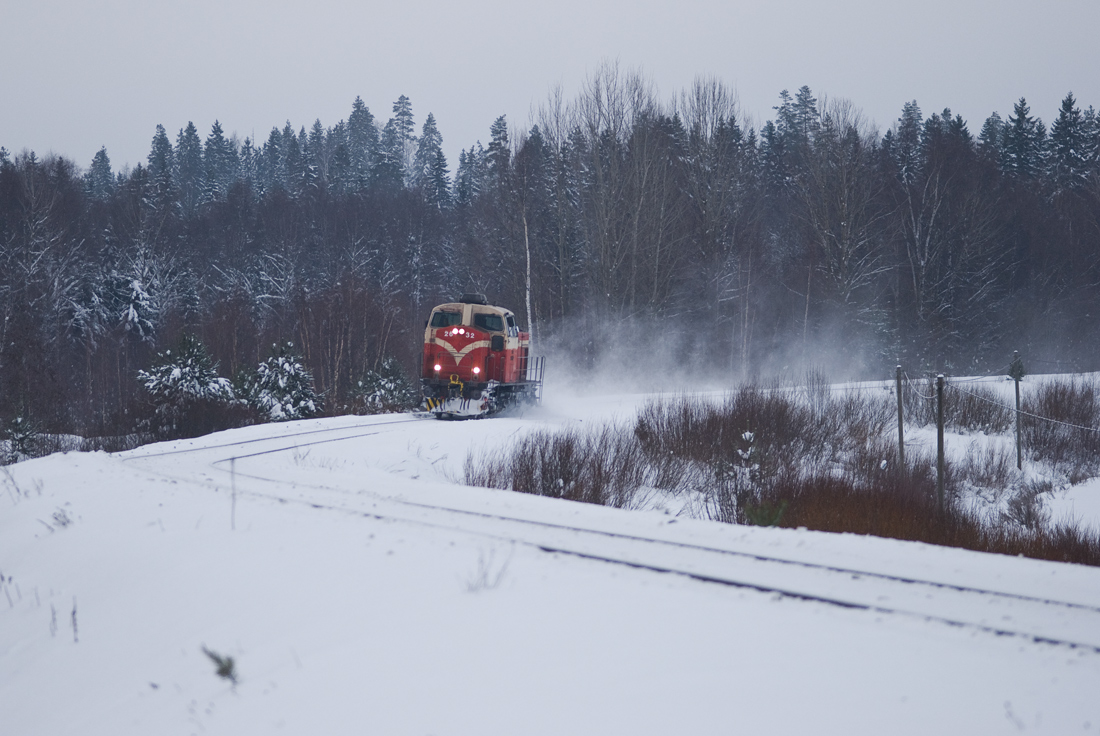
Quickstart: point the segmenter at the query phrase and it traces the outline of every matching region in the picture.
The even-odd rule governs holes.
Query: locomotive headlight
[[[481,367],[474,367],[473,369],[473,373],[476,375],[480,374],[481,369],[479,368]]]
[[[441,365],[439,364],[435,364],[434,367],[434,371],[437,372],[441,371]]]

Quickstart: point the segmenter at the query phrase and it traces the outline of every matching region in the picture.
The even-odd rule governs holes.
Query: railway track
[[[250,487],[239,489],[238,494],[317,509],[470,534],[502,542],[525,545],[549,553],[656,573],[680,576],[708,584],[752,590],[781,597],[920,620],[1046,644],[1100,653],[1100,607],[1077,602],[828,564],[676,539],[671,526],[655,536],[641,536],[591,524],[575,525],[448,505],[426,503],[364,491],[351,495],[344,489],[274,477],[254,467],[267,456],[312,446],[368,438],[420,420],[413,416],[387,421],[375,421],[192,448],[180,448],[125,457],[125,462],[152,461],[166,456],[193,453],[215,453],[209,465],[238,479],[251,481]],[[148,462],[140,463],[147,471],[160,472]]]

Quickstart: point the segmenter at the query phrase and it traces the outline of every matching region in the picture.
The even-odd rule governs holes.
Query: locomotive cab
[[[425,328],[421,380],[426,407],[437,414],[458,415],[477,415],[491,413],[520,399],[537,401],[541,385],[541,375],[537,381],[528,375],[531,365],[529,358],[529,334],[519,329],[514,313],[504,308],[490,305],[483,295],[465,294],[456,302],[439,305],[432,310]],[[458,400],[459,408],[451,400]]]

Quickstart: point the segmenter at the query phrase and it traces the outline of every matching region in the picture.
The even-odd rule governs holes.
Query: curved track
[[[419,417],[407,416],[390,421],[368,422],[192,448],[183,448],[126,457],[131,462],[187,453],[219,453],[211,467],[272,486],[271,491],[243,490],[239,494],[384,520],[405,522],[531,546],[546,552],[658,573],[681,575],[701,582],[754,590],[779,596],[883,614],[911,617],[989,633],[1100,653],[1100,607],[1086,604],[814,562],[665,538],[647,537],[618,531],[400,499],[367,492],[351,495],[323,485],[296,483],[255,472],[244,472],[237,462],[306,447],[363,438],[394,430],[394,426],[420,421]],[[292,486],[313,492],[308,498],[294,498],[276,490]],[[276,446],[230,455],[225,450],[264,443]],[[289,444],[291,440],[323,434],[342,435]]]

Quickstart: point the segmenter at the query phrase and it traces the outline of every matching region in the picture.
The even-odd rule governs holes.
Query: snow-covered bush
[[[402,412],[414,408],[419,400],[418,392],[397,359],[388,355],[382,362],[378,370],[368,370],[354,392],[355,409],[363,413],[370,414]]]
[[[244,375],[240,380],[240,396],[257,412],[270,421],[280,421],[307,418],[320,412],[322,407],[320,398],[315,393],[311,373],[301,364],[301,358],[293,353],[293,343],[281,347],[273,345],[273,355],[259,365],[252,373]]]
[[[40,432],[35,424],[22,415],[18,415],[13,418],[0,429],[0,465],[13,464],[39,455]]]
[[[168,350],[158,354],[153,366],[147,371],[138,371],[138,378],[149,393],[154,407],[154,416],[149,429],[158,437],[169,438],[194,436],[246,423],[246,412],[242,411],[229,380],[217,375],[217,366],[209,356],[201,342],[186,334],[175,350]]]

